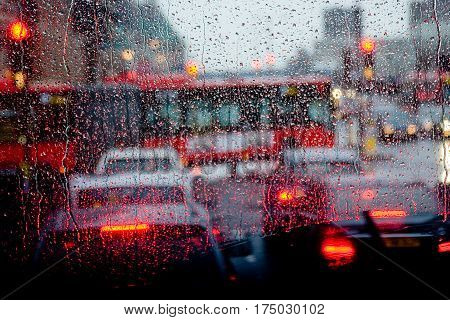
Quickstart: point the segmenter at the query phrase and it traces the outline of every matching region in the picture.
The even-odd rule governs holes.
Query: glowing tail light
[[[280,202],[286,202],[291,201],[294,197],[292,192],[290,191],[292,190],[280,190],[277,197]]]
[[[292,188],[288,188],[279,190],[277,194],[277,198],[280,203],[288,203],[294,200],[299,199],[305,196],[305,192],[302,190],[296,187]]]
[[[330,238],[325,238],[321,245],[321,254],[327,261],[336,263],[340,265],[350,263],[353,259],[355,255],[356,251],[354,246],[352,242],[348,238],[342,237],[332,237]]]
[[[136,231],[144,231],[149,229],[149,225],[147,224],[129,224],[127,225],[110,225],[101,227],[100,232],[103,233],[123,232]]]
[[[380,219],[387,218],[399,218],[404,217],[407,215],[406,211],[402,210],[371,210],[369,213],[372,218],[382,218]]]
[[[450,252],[450,241],[445,241],[447,242],[443,242],[438,245],[438,252],[441,253],[446,253]]]

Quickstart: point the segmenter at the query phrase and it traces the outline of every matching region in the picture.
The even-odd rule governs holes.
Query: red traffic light
[[[29,28],[25,22],[18,20],[13,22],[8,26],[7,33],[7,37],[11,40],[15,41],[16,42],[20,42],[28,38],[30,34]]]
[[[365,54],[370,54],[374,52],[375,48],[375,42],[373,39],[367,38],[363,38],[360,42],[359,47],[361,52]]]

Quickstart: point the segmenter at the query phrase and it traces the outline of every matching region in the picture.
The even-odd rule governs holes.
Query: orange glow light
[[[148,224],[131,224],[129,225],[117,225],[105,226],[101,227],[100,231],[103,233],[106,232],[116,232],[135,231],[144,231],[149,229],[149,228]]]
[[[326,260],[332,260],[351,259],[355,256],[355,249],[352,243],[349,239],[343,237],[341,238],[326,238],[323,242],[321,246],[321,252],[323,256]]]
[[[292,187],[294,188],[287,189],[283,189],[279,191],[278,190],[277,197],[280,202],[288,202],[297,199],[297,200],[306,196],[305,192],[301,189],[297,187]]]
[[[291,201],[294,197],[291,191],[289,190],[281,190],[278,194],[278,199],[283,202],[287,201]]]
[[[397,218],[404,217],[407,215],[405,210],[373,210],[369,213],[371,217],[376,218]]]
[[[361,40],[360,45],[360,49],[362,53],[367,54],[372,54],[375,49],[375,42],[373,39],[367,38],[365,38]]]
[[[8,38],[9,38],[14,41],[19,42],[24,40],[28,38],[29,36],[29,31],[28,27],[25,22],[21,21],[13,21],[9,26],[7,30]]]
[[[450,241],[446,241],[448,242],[443,242],[438,245],[438,251],[439,253],[443,253],[450,252]]]
[[[365,200],[373,200],[376,196],[376,191],[375,191],[371,189],[366,189],[363,193],[362,191],[361,197]]]

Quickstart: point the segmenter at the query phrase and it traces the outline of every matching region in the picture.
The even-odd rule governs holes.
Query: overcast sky
[[[408,0],[352,0],[313,0],[309,1],[295,0],[274,0],[270,1],[258,0],[156,0],[157,4],[183,38],[187,46],[187,58],[203,63],[207,72],[231,70],[236,71],[247,70],[251,68],[251,60],[258,59],[264,61],[268,53],[273,53],[276,58],[276,68],[281,68],[296,52],[300,47],[311,51],[316,40],[322,38],[322,13],[323,9],[337,6],[347,8],[359,3],[363,10],[364,33],[369,36],[386,37],[396,37],[408,33]]]

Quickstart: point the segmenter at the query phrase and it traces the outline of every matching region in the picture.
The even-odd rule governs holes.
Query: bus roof
[[[46,93],[51,94],[64,93],[75,90],[75,86],[72,85],[68,83],[54,82],[32,82],[28,87],[29,92],[38,93]]]
[[[197,79],[182,74],[162,75],[141,75],[134,73],[127,73],[117,76],[108,78],[105,82],[113,82],[117,83],[124,82],[134,83],[144,90],[156,90],[199,89],[228,88],[250,87],[267,86],[292,85],[322,85],[331,83],[331,78],[317,75],[299,76],[294,77],[288,76],[264,76],[242,77],[229,77],[231,78],[220,77]]]

